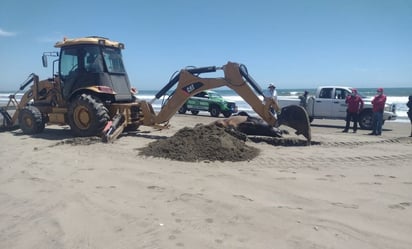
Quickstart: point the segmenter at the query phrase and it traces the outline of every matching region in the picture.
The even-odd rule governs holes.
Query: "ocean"
[[[392,103],[396,104],[396,114],[398,115],[397,120],[392,122],[409,122],[407,114],[408,109],[406,105],[408,101],[408,96],[412,94],[412,87],[410,88],[385,88],[384,93],[387,97],[387,103]],[[239,111],[245,111],[253,114],[252,108],[238,95],[232,90],[225,87],[223,88],[212,89],[222,95],[226,100],[237,103]],[[316,90],[317,89],[277,89],[278,98],[294,96],[298,96],[306,90],[309,91],[309,95],[314,95]],[[140,90],[136,96],[139,99],[149,101],[154,99],[155,94],[160,90]],[[367,97],[373,97],[376,92],[376,88],[357,88],[358,92],[363,96]],[[9,95],[15,93],[10,91],[0,91],[0,106],[3,106],[7,104]],[[152,105],[155,111],[159,111],[162,105],[163,99],[155,100]],[[19,100],[23,94],[23,92],[16,94],[16,98]]]

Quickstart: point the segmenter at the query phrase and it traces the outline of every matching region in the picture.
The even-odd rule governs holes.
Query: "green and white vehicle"
[[[224,117],[230,117],[234,113],[238,111],[237,105],[233,102],[228,102],[219,94],[217,92],[208,90],[209,91],[203,91],[197,94],[192,97],[179,109],[178,113],[183,114],[189,111],[194,115],[196,115],[201,111],[205,111],[210,112],[211,117],[218,117],[222,113]]]

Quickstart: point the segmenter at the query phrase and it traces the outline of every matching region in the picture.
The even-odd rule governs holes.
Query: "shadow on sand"
[[[345,123],[344,123],[341,125],[325,124],[313,124],[312,122],[311,127],[327,128],[336,129],[342,129],[342,131],[345,127]],[[388,129],[384,127],[382,127],[382,131],[390,131],[393,129]],[[371,130],[364,129],[358,128],[358,130],[368,131],[370,132]],[[353,125],[351,122],[350,130],[351,128],[352,130]]]

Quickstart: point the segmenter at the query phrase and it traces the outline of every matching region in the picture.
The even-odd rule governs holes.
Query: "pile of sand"
[[[228,133],[222,128],[212,125],[198,125],[193,128],[184,127],[177,132],[172,136],[168,138],[152,142],[146,147],[140,149],[140,155],[167,158],[175,160],[192,162],[197,161],[245,161],[253,159],[259,154],[259,149],[246,145],[244,139],[240,139]]]

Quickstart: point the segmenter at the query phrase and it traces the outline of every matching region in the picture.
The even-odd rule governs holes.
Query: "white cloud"
[[[59,32],[55,32],[54,34],[40,37],[37,37],[36,40],[41,43],[55,43],[55,42],[63,40],[63,35]]]
[[[16,34],[17,33],[11,32],[9,32],[4,30],[0,28],[0,37],[6,37],[15,36]]]

